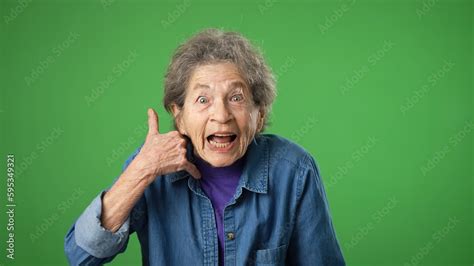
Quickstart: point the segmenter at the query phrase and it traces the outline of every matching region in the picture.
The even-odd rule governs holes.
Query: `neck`
[[[239,159],[232,164],[228,166],[220,167],[215,167],[211,165],[207,162],[200,158],[201,157],[196,156],[195,158],[195,162],[196,166],[199,170],[204,178],[214,178],[227,177],[231,175],[235,175],[238,172],[239,176],[242,171],[244,164],[244,158],[245,156]]]

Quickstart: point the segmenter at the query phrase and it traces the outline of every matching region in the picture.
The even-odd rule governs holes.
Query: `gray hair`
[[[276,94],[275,80],[270,68],[266,63],[261,52],[250,43],[250,41],[237,32],[227,32],[217,29],[206,29],[193,36],[177,48],[168,67],[165,77],[164,88],[164,96],[163,103],[166,110],[170,112],[173,104],[180,108],[184,106],[185,95],[191,75],[196,68],[203,65],[221,62],[229,62],[235,64],[249,87],[253,101],[257,107],[263,110],[265,116],[262,131],[268,124],[267,118],[270,113],[272,104]]]

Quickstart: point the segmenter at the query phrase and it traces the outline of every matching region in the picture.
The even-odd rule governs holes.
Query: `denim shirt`
[[[225,207],[223,220],[225,236],[225,265],[346,265],[334,230],[323,185],[318,168],[312,156],[301,147],[279,136],[268,134],[260,134],[255,137],[248,147],[244,169],[233,198]],[[65,240],[65,251],[70,265],[99,265],[112,261],[116,255],[125,251],[130,234],[136,233],[141,245],[142,261],[143,265],[218,265],[218,241],[214,214],[212,204],[200,187],[200,181],[193,178],[184,170],[158,177],[145,191],[120,229],[114,233],[102,227],[100,222],[103,190],[90,204],[67,233]],[[188,160],[194,161],[192,145],[188,143]],[[138,153],[139,149],[125,163],[124,170]]]

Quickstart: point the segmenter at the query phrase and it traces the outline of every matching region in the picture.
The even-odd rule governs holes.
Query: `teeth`
[[[214,134],[215,136],[222,137],[231,136],[234,134]]]
[[[230,146],[230,142],[224,143],[220,143],[210,140],[209,142],[213,145],[219,148],[224,148],[228,146],[229,144]]]

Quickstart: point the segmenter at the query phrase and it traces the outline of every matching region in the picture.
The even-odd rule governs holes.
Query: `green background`
[[[0,232],[0,265],[67,265],[62,243],[66,231],[92,199],[118,175],[125,159],[143,141],[146,130],[146,107],[154,107],[160,115],[162,132],[171,130],[171,121],[161,105],[164,72],[176,46],[198,30],[208,27],[218,27],[241,32],[261,48],[278,78],[278,96],[273,108],[272,125],[267,131],[292,139],[310,151],[318,161],[326,187],[336,231],[348,265],[473,265],[473,116],[472,111],[473,1],[416,0],[412,1],[294,1],[280,0],[250,1],[127,1],[123,0],[41,1],[22,1],[0,0],[1,93],[0,104],[1,133]],[[6,154],[15,154],[16,166],[15,261],[6,259]],[[133,235],[126,253],[116,258],[113,265],[139,265],[141,261],[138,240]]]

